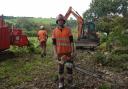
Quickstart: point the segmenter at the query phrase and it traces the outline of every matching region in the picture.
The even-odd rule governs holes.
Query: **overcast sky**
[[[71,6],[80,14],[80,15],[88,9],[91,2],[91,0],[1,0],[0,3],[0,15],[2,14],[6,16],[20,16],[35,17],[40,17],[47,18],[51,17],[55,18],[59,13],[65,14],[67,11],[70,5]]]

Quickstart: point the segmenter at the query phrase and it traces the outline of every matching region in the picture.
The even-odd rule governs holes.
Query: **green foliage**
[[[19,18],[17,21],[15,26],[22,29],[29,30],[33,30],[38,28],[38,24],[37,26],[36,23],[32,21],[30,20],[32,19],[24,18]]]
[[[126,0],[92,0],[91,5],[90,3],[90,7],[83,15],[83,16],[86,20],[86,18],[91,16],[99,18],[96,21],[96,30],[104,33],[104,32],[107,33],[107,37],[103,36],[101,36],[101,45],[104,42],[106,42],[107,45],[105,46],[108,47],[110,46],[108,45],[113,45],[113,50],[116,47],[127,46],[128,44],[128,39],[127,41],[128,36],[127,31],[128,27],[127,22],[128,24],[128,1]],[[119,14],[122,15],[124,16],[122,17],[120,17]],[[108,49],[110,48],[106,48]]]
[[[100,42],[102,43],[107,41],[107,34],[105,33],[100,33]]]
[[[36,66],[34,66],[35,64],[33,60],[33,63],[27,64],[29,63],[27,63],[22,60],[23,61],[17,60],[8,60],[4,62],[3,62],[1,67],[0,70],[0,77],[1,79],[8,78],[9,78],[10,83],[9,81],[7,84],[8,86],[8,84],[12,86],[13,85],[19,84],[20,83],[24,81],[28,81],[32,79],[32,77],[31,77],[29,72],[32,71],[33,71],[33,68],[34,70]]]
[[[41,58],[39,53],[40,53],[41,49],[40,51],[41,48],[39,47],[39,43],[36,37],[30,37],[29,40],[31,42],[29,46],[30,46],[30,48],[26,47],[21,48],[17,47],[14,47],[14,46],[9,49],[15,53],[14,57],[10,59],[10,57],[7,57],[7,59],[2,59],[5,61],[0,62],[0,77],[1,83],[0,88],[5,89],[10,89],[10,88],[23,83],[28,81],[32,81],[35,77],[36,76],[42,73],[44,73],[48,76],[46,77],[51,77],[53,76],[53,71],[51,74],[50,72],[49,74],[49,70],[51,72],[51,68],[54,72],[53,67],[53,65],[55,65],[52,59],[52,56],[51,56],[53,52],[51,51],[52,49],[51,39],[49,37],[47,44],[47,51],[48,49],[47,54],[48,54],[44,61],[42,63],[42,58]],[[42,71],[44,72],[41,72]]]
[[[90,9],[87,10],[84,15],[88,15],[94,13],[94,15],[97,15],[99,17],[106,16],[110,14],[114,14],[114,15],[118,14],[122,14],[124,17],[128,16],[128,1],[126,0],[92,0],[92,1],[90,5]]]
[[[113,67],[120,68],[124,70],[127,70],[128,68],[128,54],[121,54],[119,55],[113,54],[109,55],[106,56],[107,64],[107,65]]]
[[[40,25],[44,25],[45,27],[45,29],[47,29],[49,35],[51,36],[52,29],[53,30],[56,26],[56,22],[55,18],[41,18],[27,17],[18,17],[4,16],[6,22],[9,26],[11,29],[12,25],[23,30],[27,36],[32,37],[36,37],[37,36],[37,32],[39,29]],[[66,25],[72,28],[76,28],[77,24],[77,21],[72,19],[68,20],[67,19]]]
[[[102,42],[102,44],[101,42],[98,48],[100,51],[105,52],[107,49],[106,42]]]
[[[101,89],[111,89],[107,84],[103,84],[98,88]]]
[[[128,45],[128,39],[127,41],[128,36],[127,32],[128,26],[127,28],[128,18],[124,17],[122,17],[114,16],[110,18],[106,17],[103,17],[99,19],[96,23],[96,29],[101,32],[100,36],[100,40],[101,44],[104,42],[106,42],[107,46],[106,44],[107,49],[109,49],[109,45],[111,45],[114,47],[112,48],[126,46]],[[107,36],[103,35],[103,33],[107,33]]]
[[[100,63],[104,66],[109,66],[115,68],[122,69],[123,70],[127,70],[128,68],[128,54],[127,53],[119,54],[112,54],[107,52],[105,53],[98,52],[94,54],[94,58],[95,58],[97,63]]]
[[[22,55],[30,53],[40,53],[39,43],[37,39],[37,37],[29,37],[29,45],[27,46],[21,47],[15,46],[11,46],[11,48],[9,50],[13,52],[18,55],[21,55],[22,53]]]
[[[41,18],[27,17],[16,17],[4,16],[5,20],[10,27],[13,25],[17,27],[28,31],[37,30],[38,30],[40,25],[44,25],[48,30],[50,30],[55,27],[55,25],[56,23],[54,18]]]
[[[104,16],[110,12],[111,4],[112,3],[111,0],[92,0],[92,3],[90,5],[91,10],[95,12],[93,13],[97,13],[99,17],[100,16]]]
[[[41,48],[37,37],[31,37],[27,38],[29,39],[29,45],[27,46],[22,47],[12,46],[11,47],[9,50],[13,52],[17,55],[31,54],[33,53],[38,54],[41,52]],[[51,42],[51,38],[49,36],[47,43],[48,48],[50,46],[52,46]]]
[[[29,37],[37,37],[37,31],[33,30],[31,31],[24,31],[25,34]]]
[[[128,54],[128,47],[127,46],[125,47],[117,48],[113,50],[112,49],[112,54],[118,54],[116,55],[124,54]]]
[[[3,86],[4,88],[2,88],[2,85],[1,86],[2,89],[6,88],[6,89],[12,87],[10,86],[15,86],[24,82],[28,81],[32,81],[33,79],[33,74],[38,74],[37,70],[39,70],[41,66],[47,65],[47,62],[49,67],[50,66],[52,65],[49,65],[50,61],[47,61],[41,62],[41,60],[37,55],[36,57],[31,55],[33,58],[29,57],[29,55],[25,54],[27,55],[20,58],[16,58],[11,60],[9,59],[10,60],[6,60],[0,63],[1,67],[0,68],[0,77],[1,81],[4,81],[4,82],[0,84],[3,84],[4,85],[5,82],[6,84],[7,85]],[[5,81],[6,79],[9,81]]]
[[[68,26],[72,28],[77,27],[77,21],[72,19],[71,19],[67,21],[66,24]]]
[[[106,59],[104,54],[100,52],[98,52],[94,55],[97,63],[100,63],[104,65],[106,64]]]
[[[109,34],[112,30],[112,25],[113,21],[107,17],[103,17],[97,21],[96,24],[96,29],[101,32],[106,32],[108,36]]]
[[[128,34],[125,34],[126,30],[128,29],[126,24],[128,21],[124,20],[126,19],[124,18],[116,17],[118,18],[114,18],[113,21],[113,26],[111,34],[109,36],[108,40],[109,44],[111,42],[113,42],[114,45],[121,46],[127,46],[128,44],[128,39],[127,41],[128,35]]]

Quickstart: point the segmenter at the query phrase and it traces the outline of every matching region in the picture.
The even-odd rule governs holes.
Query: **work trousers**
[[[63,64],[59,63],[58,66],[59,78],[59,82],[64,84],[64,71],[66,67],[67,76],[67,79],[68,83],[72,83],[73,81],[73,75],[72,77],[73,71],[73,61],[69,61],[71,60],[64,62]]]

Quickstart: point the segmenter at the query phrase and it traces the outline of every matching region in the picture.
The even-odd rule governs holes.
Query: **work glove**
[[[64,61],[62,60],[58,60],[58,63],[63,65],[64,63]]]

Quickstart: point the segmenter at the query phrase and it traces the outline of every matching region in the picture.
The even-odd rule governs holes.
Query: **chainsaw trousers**
[[[64,83],[64,70],[66,66],[67,78],[68,82],[71,83],[72,83],[73,77],[72,78],[73,70],[73,62],[72,61],[68,61],[68,62],[63,63],[65,64],[58,64],[58,68],[59,76],[59,82]],[[67,63],[69,64],[67,65],[66,63]]]

